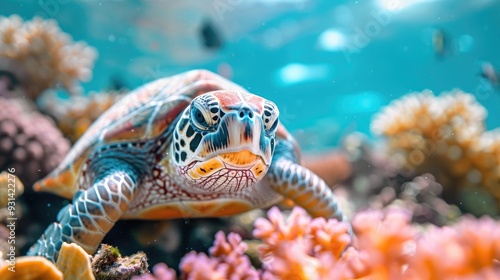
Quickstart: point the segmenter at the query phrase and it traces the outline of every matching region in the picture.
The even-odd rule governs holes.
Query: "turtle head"
[[[263,178],[270,166],[275,146],[275,137],[279,121],[278,120],[279,111],[274,103],[256,95],[235,91],[222,90],[206,93],[195,98],[184,111],[174,130],[172,142],[171,161],[173,166],[182,180],[183,184],[202,191],[213,192],[237,192],[252,186]]]

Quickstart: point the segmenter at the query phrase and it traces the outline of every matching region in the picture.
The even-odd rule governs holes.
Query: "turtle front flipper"
[[[291,200],[297,205],[302,207],[311,215],[315,217],[335,218],[341,221],[347,221],[347,219],[340,209],[336,197],[326,183],[317,175],[305,167],[298,164],[298,159],[292,143],[286,140],[282,140],[277,143],[272,163],[268,172],[269,182],[274,191]]]
[[[57,261],[58,255],[63,242],[71,243],[75,243],[79,245],[91,255],[96,251],[104,236],[108,233],[115,223],[128,208],[136,193],[137,189],[137,177],[132,168],[123,168],[123,165],[113,165],[116,169],[108,170],[88,189],[83,191],[79,191],[75,196],[72,203],[60,210],[57,217],[57,221],[48,227],[38,241],[28,250],[28,255],[38,255],[43,256],[54,262]]]

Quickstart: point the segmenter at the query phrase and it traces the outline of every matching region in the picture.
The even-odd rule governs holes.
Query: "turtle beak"
[[[205,136],[201,145],[199,154],[201,158],[206,158],[212,156],[229,153],[231,155],[225,158],[237,160],[238,165],[245,164],[241,161],[255,162],[254,156],[260,157],[263,164],[270,165],[272,157],[269,141],[264,134],[264,127],[261,118],[255,116],[254,112],[248,108],[244,107],[239,110],[225,115],[222,119],[216,132]]]

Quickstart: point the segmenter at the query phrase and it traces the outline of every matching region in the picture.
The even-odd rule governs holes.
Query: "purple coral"
[[[22,181],[25,185],[30,186],[36,181],[44,176],[58,165],[68,151],[70,146],[69,141],[65,139],[49,118],[36,112],[29,112],[23,106],[24,102],[11,99],[0,98],[0,136],[0,170],[4,170],[8,168],[15,168],[15,173]]]

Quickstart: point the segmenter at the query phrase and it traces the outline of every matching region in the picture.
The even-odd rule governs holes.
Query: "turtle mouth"
[[[265,173],[268,168],[263,158],[259,155],[253,153],[248,150],[243,150],[236,152],[227,152],[216,155],[204,161],[198,161],[192,166],[188,172],[191,178],[196,179],[203,177],[207,177],[223,169],[231,171],[247,170],[254,174],[254,178],[261,178]]]
[[[263,161],[262,157],[247,150],[237,152],[233,152],[223,153],[216,156],[223,161],[228,165],[235,168],[247,169],[247,167],[251,167],[252,166],[258,161]]]

